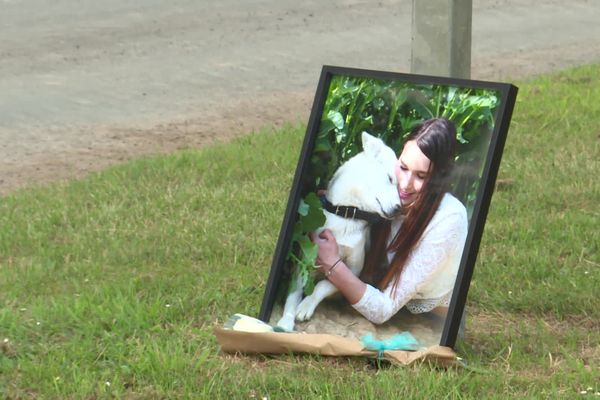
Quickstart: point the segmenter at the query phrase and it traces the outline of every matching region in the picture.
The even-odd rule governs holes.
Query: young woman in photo
[[[464,205],[449,192],[450,178],[455,155],[456,139],[456,128],[451,121],[441,118],[435,118],[423,122],[412,130],[397,161],[396,170],[399,193],[403,210],[402,215],[393,220],[377,224],[371,230],[370,246],[366,255],[365,267],[359,278],[353,275],[340,258],[335,238],[328,229],[311,239],[319,246],[317,264],[329,280],[364,317],[376,324],[384,323],[405,306],[412,313],[434,312],[445,315],[450,300],[467,234],[467,213]]]

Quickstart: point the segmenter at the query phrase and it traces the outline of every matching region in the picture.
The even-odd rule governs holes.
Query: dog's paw
[[[294,330],[294,326],[295,322],[293,316],[285,315],[287,316],[283,316],[277,323],[277,326],[285,330],[290,332]]]
[[[313,296],[308,296],[304,298],[298,306],[296,314],[296,320],[301,321],[306,321],[310,319],[314,313],[315,309],[318,304],[314,300]]]

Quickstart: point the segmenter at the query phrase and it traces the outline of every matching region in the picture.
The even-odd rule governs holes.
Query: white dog
[[[363,131],[362,138],[363,151],[350,159],[338,168],[328,185],[324,211],[327,221],[317,232],[327,229],[331,230],[339,246],[340,256],[345,263],[357,277],[363,268],[365,249],[368,240],[369,222],[382,218],[391,219],[400,209],[400,202],[395,171],[396,157],[394,151],[381,140]],[[300,273],[295,273],[297,280],[295,287],[287,296],[282,317],[276,325],[291,332],[294,327],[295,320],[304,321],[311,318],[317,305],[325,298],[335,293],[337,289],[328,280],[322,280],[317,283],[312,294],[302,299],[303,288]]]

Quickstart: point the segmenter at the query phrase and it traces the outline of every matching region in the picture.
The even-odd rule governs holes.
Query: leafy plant
[[[292,261],[298,268],[294,268],[290,290],[294,290],[297,279],[296,274],[300,274],[302,278],[302,285],[306,294],[310,294],[314,289],[314,282],[313,273],[315,266],[315,260],[317,256],[318,246],[312,242],[308,236],[308,233],[312,232],[325,224],[325,218],[320,200],[315,193],[310,193],[303,199],[301,199],[298,209],[299,218],[295,224],[292,237],[292,246],[294,251],[288,251],[288,260]]]
[[[324,187],[339,165],[360,151],[360,133],[365,130],[379,137],[399,153],[410,130],[424,120],[436,117],[444,117],[454,122],[457,130],[456,179],[453,183],[453,193],[466,204],[468,210],[472,208],[482,171],[485,152],[493,130],[495,114],[499,101],[495,91],[487,89],[462,88],[454,86],[425,84],[418,85],[405,82],[360,78],[336,75],[331,81],[311,162],[311,175],[315,180],[315,187]]]

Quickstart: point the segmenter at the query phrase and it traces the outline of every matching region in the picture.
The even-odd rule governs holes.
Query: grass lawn
[[[456,348],[469,367],[443,370],[424,364],[383,368],[363,359],[304,356],[228,356],[220,353],[211,328],[236,312],[257,315],[305,128],[295,127],[249,135],[227,144],[165,156],[144,158],[91,175],[85,179],[24,190],[0,198],[0,398],[222,398],[263,399],[335,398],[344,399],[389,398],[600,398],[600,299],[596,287],[600,281],[600,66],[587,66],[519,83],[520,91],[469,294],[466,338]]]

